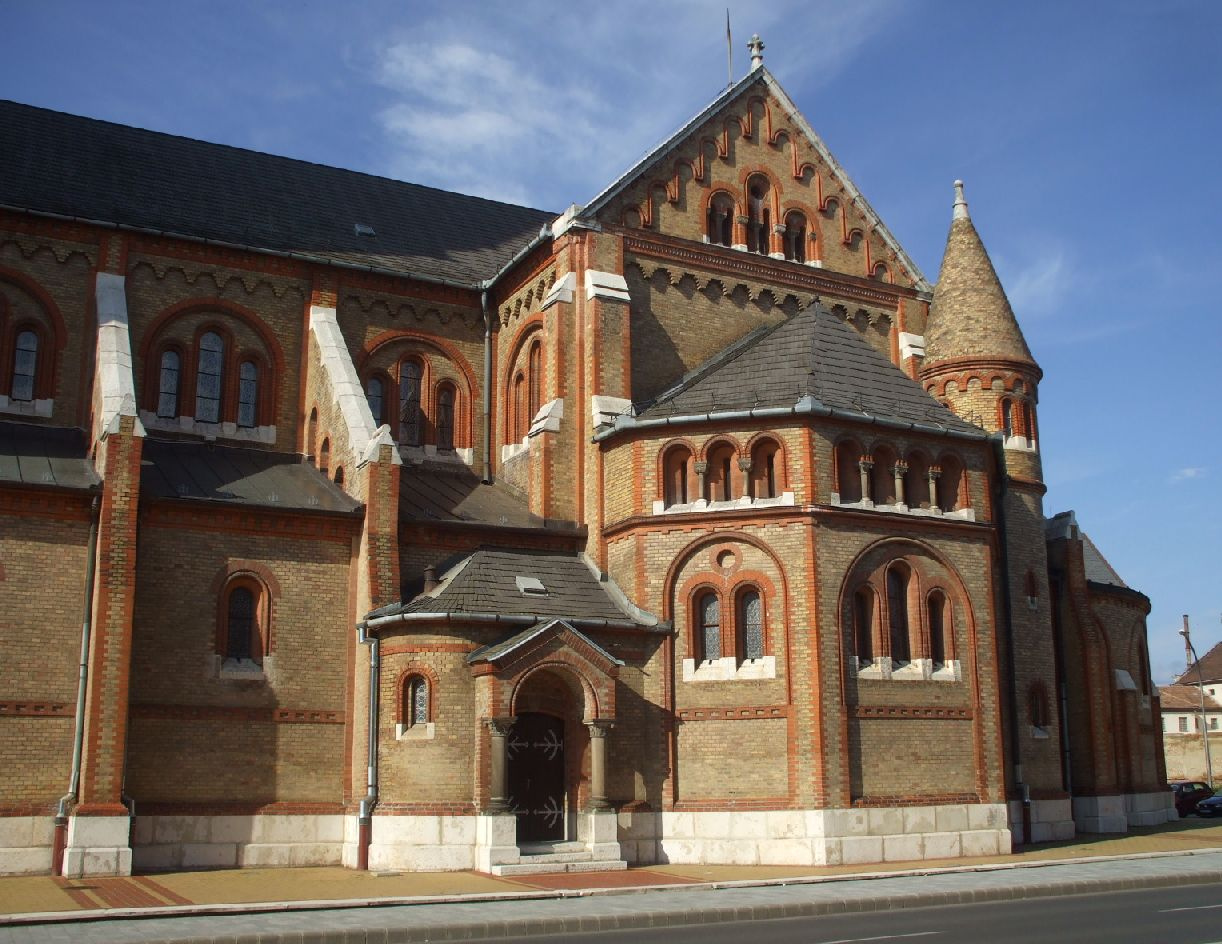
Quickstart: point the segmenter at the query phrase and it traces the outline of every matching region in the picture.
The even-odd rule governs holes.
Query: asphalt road
[[[1018,944],[1068,942],[1075,944],[1219,944],[1222,940],[1222,884],[951,906],[920,908],[884,912],[573,935],[555,935],[501,939],[502,944],[649,944],[908,944]]]

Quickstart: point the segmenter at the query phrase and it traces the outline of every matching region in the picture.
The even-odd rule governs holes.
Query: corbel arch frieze
[[[475,309],[453,306],[418,305],[408,301],[389,300],[379,297],[350,292],[344,295],[343,300],[345,304],[354,304],[366,315],[380,313],[388,319],[394,321],[410,319],[422,323],[431,319],[441,325],[448,325],[456,321],[460,322],[468,328],[474,328],[480,320],[480,313]]]
[[[0,249],[12,246],[24,260],[29,261],[44,252],[53,256],[58,263],[65,264],[74,257],[78,256],[91,266],[97,263],[97,254],[89,249],[53,244],[33,239],[25,239],[13,236],[8,236],[0,240]]]
[[[129,266],[129,274],[135,275],[143,270],[149,271],[159,283],[174,273],[179,275],[187,286],[199,289],[199,282],[211,283],[214,291],[205,294],[221,296],[227,292],[231,284],[236,282],[247,296],[254,296],[262,289],[269,291],[275,298],[282,299],[291,293],[304,299],[305,293],[301,286],[289,281],[275,281],[257,273],[218,272],[214,269],[189,267],[178,262],[168,263],[141,258]]]
[[[645,282],[652,282],[660,273],[671,287],[679,287],[685,278],[692,280],[697,291],[704,293],[710,290],[729,300],[741,289],[751,302],[758,304],[767,296],[769,307],[794,307],[795,312],[812,304],[818,299],[814,293],[778,292],[775,286],[751,280],[729,280],[723,277],[645,257],[632,257],[625,260],[625,269],[636,268]]]

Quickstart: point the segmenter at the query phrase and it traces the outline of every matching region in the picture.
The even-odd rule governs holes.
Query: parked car
[[[1173,791],[1177,813],[1183,818],[1196,811],[1199,801],[1214,796],[1214,790],[1207,784],[1197,781],[1179,781],[1169,785]]]
[[[1198,800],[1195,811],[1199,816],[1205,817],[1209,817],[1222,815],[1222,795],[1215,795]]]

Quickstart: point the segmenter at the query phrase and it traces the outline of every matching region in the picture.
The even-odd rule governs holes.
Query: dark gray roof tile
[[[407,462],[402,468],[400,479],[400,514],[403,519],[413,521],[441,521],[478,523],[506,527],[542,527],[545,520],[530,513],[525,500],[502,483],[485,484],[468,466],[454,462],[426,462],[422,464]]]
[[[0,483],[14,483],[84,489],[96,488],[101,482],[88,455],[88,447],[85,434],[82,430],[0,421]]]

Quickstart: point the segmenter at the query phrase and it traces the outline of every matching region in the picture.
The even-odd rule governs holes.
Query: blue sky
[[[732,4],[736,78],[747,70],[746,39],[758,31],[769,67],[927,276],[936,279],[949,222],[954,178],[965,178],[971,210],[1046,378],[1039,389],[1048,514],[1070,508],[1127,582],[1151,596],[1150,647],[1156,681],[1164,682],[1183,665],[1179,614],[1190,614],[1199,652],[1222,638],[1222,448],[1218,415],[1221,344],[1215,283],[1222,268],[1222,161],[1222,73],[1215,44],[1222,31],[1222,4],[1207,0],[989,3],[952,0],[806,0]],[[714,97],[726,84],[725,3],[630,0],[626,2],[314,2],[0,0],[0,97],[81,114],[554,209],[585,201]]]

